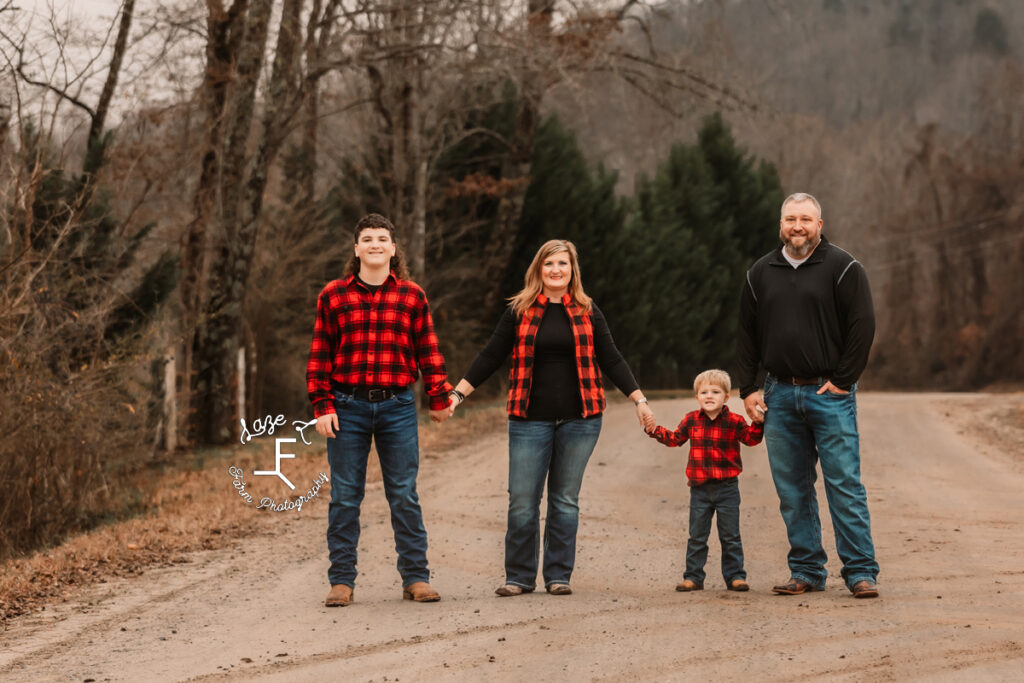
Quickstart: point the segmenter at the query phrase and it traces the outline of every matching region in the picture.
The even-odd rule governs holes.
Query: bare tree
[[[0,86],[0,151],[2,151],[9,132],[9,127],[12,110],[10,99],[6,87],[5,83]]]
[[[200,93],[208,134],[194,202],[194,218],[185,234],[183,299],[186,312],[186,328],[191,336],[185,367],[194,399],[188,412],[194,438],[207,443],[225,442],[233,435],[233,404],[231,388],[244,301],[269,169],[279,152],[297,112],[314,96],[317,82],[326,69],[322,63],[302,63],[302,54],[317,56],[329,45],[339,1],[315,2],[309,12],[304,43],[302,32],[302,0],[284,0],[274,53],[274,58],[261,103],[257,98],[274,4],[272,0],[235,0],[228,8],[219,0],[208,0],[206,70]],[[263,114],[254,122],[260,103]]]
[[[94,106],[85,102],[79,89],[69,83],[61,84],[36,79],[26,72],[27,34],[23,33],[19,37],[4,36],[16,56],[13,67],[19,78],[26,84],[50,91],[62,100],[72,104],[86,114],[89,120],[89,125],[83,170],[91,176],[103,163],[103,141],[104,129],[127,49],[133,19],[135,0],[124,0],[120,9],[120,19],[117,23],[117,32],[102,89],[97,102]]]
[[[149,228],[131,229],[117,214],[108,193],[99,191],[110,162],[104,153],[112,136],[105,126],[128,49],[133,5],[127,1],[118,17],[86,54],[72,42],[75,26],[48,15],[42,30],[31,34],[29,22],[4,24],[0,41],[4,77],[0,169],[0,323],[0,430],[11,437],[0,449],[8,473],[0,500],[0,523],[8,532],[0,542],[0,555],[91,524],[99,515],[121,512],[115,486],[139,464],[154,434],[145,336],[164,297],[174,285],[173,260],[145,240]],[[84,163],[77,160],[84,112],[89,131]],[[98,91],[91,88],[96,79],[104,84]]]
[[[387,2],[357,2],[346,15],[362,42],[351,64],[365,72],[368,96],[374,107],[361,137],[368,141],[369,168],[385,211],[410,232],[405,246],[414,276],[429,284],[431,276],[426,267],[428,235],[439,240],[451,238],[437,226],[427,226],[431,206],[443,200],[436,184],[435,164],[451,148],[473,134],[497,139],[502,149],[495,184],[474,175],[454,192],[468,194],[483,192],[498,205],[476,266],[491,275],[482,285],[488,288],[487,309],[500,300],[503,273],[512,255],[530,175],[530,162],[537,125],[547,93],[556,85],[600,73],[615,76],[664,107],[678,109],[672,98],[679,94],[739,101],[739,96],[684,67],[659,57],[651,48],[639,52],[616,38],[626,24],[646,30],[648,8],[636,0],[615,3],[583,2],[559,8],[554,0],[391,0]],[[468,112],[507,96],[510,85],[514,124],[502,133],[466,125]],[[455,226],[456,235],[466,232],[468,226]]]

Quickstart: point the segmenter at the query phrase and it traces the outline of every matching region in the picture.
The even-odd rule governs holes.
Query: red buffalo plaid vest
[[[518,323],[515,344],[513,348],[509,382],[508,414],[526,419],[531,388],[536,334],[542,320],[548,299],[545,295],[539,294],[536,300],[521,317]],[[582,418],[602,413],[605,407],[605,400],[602,382],[595,356],[592,316],[573,301],[570,295],[566,294],[561,299],[569,316],[575,342],[576,360],[583,409]]]

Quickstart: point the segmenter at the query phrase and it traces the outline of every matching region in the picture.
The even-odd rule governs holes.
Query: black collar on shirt
[[[358,273],[351,274],[343,282],[346,287],[350,286],[354,283],[358,284],[368,291],[371,291],[371,287],[374,287],[364,282],[358,277]],[[375,287],[381,288],[389,282],[397,283],[397,277],[393,271],[390,271],[384,282],[380,285]]]
[[[699,409],[700,414],[706,419],[710,421],[714,421],[726,414],[730,412],[727,405],[723,405],[723,406],[717,417],[713,419],[709,417],[703,408]]]

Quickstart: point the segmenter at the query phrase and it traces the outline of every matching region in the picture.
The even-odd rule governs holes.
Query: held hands
[[[751,393],[744,401],[744,407],[749,418],[756,423],[763,423],[765,419],[765,414],[767,407],[763,399],[763,392],[759,392]],[[830,382],[832,381],[826,381],[816,393],[820,395],[827,392],[842,395],[848,394],[850,391],[842,390]]]
[[[449,407],[447,408],[447,412],[449,417],[453,416],[456,408],[463,403],[461,399],[453,393],[449,393]]]
[[[438,410],[430,410],[430,420],[436,423],[442,423],[451,417],[454,409],[451,404],[451,399],[449,399],[449,406]]]
[[[473,387],[464,378],[448,394],[449,401],[448,414],[450,418],[454,414],[455,409],[464,402],[469,393],[472,393]]]
[[[646,433],[652,433],[656,427],[656,421],[652,410],[647,402],[637,403],[637,416],[640,423]]]
[[[763,393],[759,391],[747,396],[744,400],[744,407],[749,418],[756,423],[763,423],[765,418],[765,414],[767,407],[763,399]]]
[[[447,395],[448,401],[448,406],[438,411],[431,411],[431,419],[438,423],[443,422],[453,416],[456,408],[465,400],[465,395],[456,389],[452,389]],[[463,380],[460,385],[464,384],[466,380]]]

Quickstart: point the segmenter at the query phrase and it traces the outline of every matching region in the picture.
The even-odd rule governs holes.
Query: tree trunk
[[[406,75],[406,102],[409,129],[407,133],[408,147],[407,152],[411,174],[410,181],[411,192],[410,243],[412,276],[415,281],[425,284],[426,221],[428,163],[423,150],[424,123],[420,105],[422,98],[422,72],[414,56]]]
[[[386,171],[381,174],[381,192],[386,201],[383,208],[399,231],[399,239],[413,279],[421,282],[425,275],[427,166],[423,140],[424,131],[423,84],[425,65],[422,53],[426,25],[431,19],[430,12],[436,10],[412,0],[396,0],[380,11],[382,27],[374,35],[371,51],[395,55],[382,67],[372,59],[366,63],[367,74],[375,91],[376,106],[381,119],[381,135],[385,145]]]
[[[2,149],[9,133],[9,124],[12,109],[7,94],[0,94],[0,149]]]
[[[207,38],[206,51],[207,61],[200,93],[207,135],[196,192],[193,201],[193,218],[186,230],[183,244],[181,295],[183,312],[182,329],[184,352],[182,362],[183,382],[180,403],[186,426],[185,436],[189,440],[199,439],[199,422],[196,418],[196,402],[192,397],[198,392],[195,357],[199,343],[198,329],[208,293],[206,280],[209,267],[208,251],[210,247],[208,228],[218,196],[218,175],[225,122],[224,109],[233,75],[235,55],[244,25],[245,2],[237,2],[226,12],[220,0],[208,0]]]
[[[96,109],[89,128],[87,140],[87,150],[84,169],[86,173],[94,173],[103,162],[99,147],[105,122],[117,83],[121,66],[127,49],[127,41],[133,18],[135,0],[124,0],[118,31],[115,41],[112,58]]]
[[[315,188],[315,176],[318,163],[317,156],[319,101],[318,83],[314,82],[307,84],[303,105],[303,118],[302,133],[299,147],[302,159],[296,170],[298,177],[294,179],[297,191],[291,201],[293,209],[297,216],[302,215],[307,218],[311,218],[308,213],[312,210],[316,193]]]
[[[428,175],[428,163],[425,158],[421,158],[415,167],[413,212],[412,223],[412,241],[414,259],[412,263],[414,275],[413,279],[426,287],[427,281],[425,262],[426,254],[426,222]]]
[[[231,242],[235,246],[219,269],[226,274],[220,290],[223,294],[210,301],[210,308],[222,318],[227,329],[241,327],[247,284],[252,266],[269,171],[284,144],[291,121],[302,111],[298,148],[301,158],[284,184],[286,198],[296,231],[306,229],[315,218],[315,178],[319,99],[319,80],[324,73],[324,53],[329,48],[340,0],[313,0],[307,19],[305,41],[302,34],[302,0],[285,0],[261,122],[254,144],[256,152],[249,158],[237,200],[238,210]],[[246,399],[259,415],[262,404],[267,364],[266,349],[260,329],[250,330],[252,368],[249,395]],[[266,324],[267,316],[258,316],[250,321],[255,325]],[[302,72],[301,57],[305,52],[306,70]]]
[[[301,0],[285,0],[282,17],[261,125],[257,135],[255,156],[245,155],[252,122],[256,87],[259,80],[273,0],[258,0],[251,9],[244,42],[238,58],[238,84],[228,102],[226,118],[230,125],[220,178],[220,212],[216,217],[212,234],[221,244],[214,252],[209,274],[211,295],[200,324],[197,386],[204,390],[201,431],[205,442],[218,443],[230,439],[234,430],[234,408],[230,389],[234,375],[234,357],[237,350],[245,295],[252,263],[268,172],[284,141],[288,125],[302,103],[297,67],[301,40]]]

